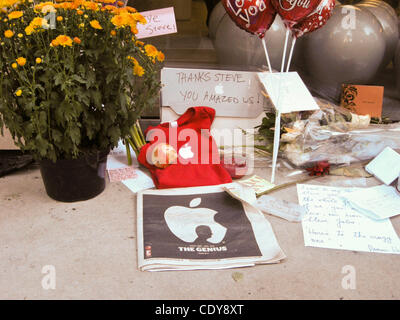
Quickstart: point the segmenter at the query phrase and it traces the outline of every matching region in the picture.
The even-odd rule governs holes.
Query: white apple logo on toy
[[[196,208],[201,202],[201,198],[194,198],[190,203],[190,208],[181,206],[172,206],[167,209],[164,214],[164,218],[169,228],[173,234],[182,240],[189,243],[193,243],[198,237],[195,229],[199,226],[208,226],[212,232],[212,236],[207,239],[208,242],[215,244],[219,243],[224,239],[227,229],[215,221],[214,216],[219,212],[208,208]]]
[[[194,154],[191,149],[191,147],[187,142],[186,144],[182,146],[179,150],[179,154],[182,158],[186,160],[187,159],[193,158]]]

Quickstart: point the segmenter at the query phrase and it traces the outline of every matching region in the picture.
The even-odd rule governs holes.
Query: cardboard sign
[[[214,108],[217,116],[226,117],[251,118],[255,118],[261,114],[267,105],[267,101],[261,93],[262,88],[258,80],[255,72],[221,70],[199,69],[163,68],[161,72],[162,92],[162,106],[170,106],[176,113],[180,115],[184,113],[188,107],[195,106],[208,106]]]
[[[350,111],[359,115],[370,115],[371,117],[375,117],[380,118],[382,114],[382,110],[384,91],[384,86],[373,86],[359,85],[343,84],[342,87],[341,106],[346,108],[350,110]]]
[[[139,39],[163,35],[167,34],[176,33],[177,29],[174,11],[174,7],[169,7],[161,9],[154,10],[141,12],[142,16],[146,19],[147,23],[143,25],[139,23],[137,24],[138,34],[135,36]]]
[[[319,109],[319,107],[297,72],[273,73],[261,72],[263,73],[258,73],[258,77],[265,88],[276,109],[281,113],[287,113],[300,111],[315,110]]]

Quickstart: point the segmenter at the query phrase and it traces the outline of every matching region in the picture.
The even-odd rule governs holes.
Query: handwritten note
[[[209,106],[215,108],[217,116],[257,118],[268,105],[267,101],[261,93],[261,85],[258,80],[255,72],[203,69],[163,68],[161,75],[161,81],[163,85],[162,92],[162,105],[171,107],[178,114],[183,114],[189,106],[200,105]]]
[[[281,113],[287,113],[299,111],[314,110],[320,109],[315,100],[302,80],[297,72],[273,73],[263,72],[258,74],[258,77],[268,93],[277,110]]]
[[[400,240],[389,219],[379,220],[373,220],[360,213],[350,206],[343,198],[348,193],[354,190],[354,188],[342,188],[314,185],[298,184],[297,188],[299,203],[307,209],[302,221],[303,232],[305,245],[316,247],[348,250],[385,253],[400,254]]]
[[[345,195],[345,199],[356,209],[370,218],[379,220],[388,218],[400,214],[400,194],[391,186],[382,185],[368,188],[364,188],[350,192]]]
[[[142,16],[146,19],[147,22],[144,26],[139,23],[137,25],[138,32],[136,36],[139,39],[163,35],[167,34],[176,33],[177,29],[174,11],[173,7],[169,7],[161,9],[154,10],[141,12]]]
[[[239,183],[249,187],[253,188],[257,196],[263,192],[273,188],[275,185],[271,183],[267,180],[260,177],[256,175],[254,175],[250,177],[250,178],[238,181]]]

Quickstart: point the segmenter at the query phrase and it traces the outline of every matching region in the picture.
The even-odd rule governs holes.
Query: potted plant
[[[100,193],[105,188],[104,173],[106,157],[110,149],[118,145],[118,141],[130,135],[144,109],[155,101],[160,88],[158,72],[165,55],[150,44],[145,44],[136,37],[138,23],[146,23],[145,19],[133,7],[125,7],[122,2],[110,5],[116,1],[104,0],[100,2],[80,0],[57,2],[34,2],[30,0],[0,0],[0,129],[7,127],[11,133],[15,143],[22,151],[31,153],[39,162],[46,190],[50,197],[63,201],[76,201],[90,198]],[[92,172],[83,171],[83,167],[90,167]],[[66,167],[58,169],[63,163]]]

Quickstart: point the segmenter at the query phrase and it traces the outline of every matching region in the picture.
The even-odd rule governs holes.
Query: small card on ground
[[[134,178],[137,176],[136,171],[136,169],[132,167],[127,167],[125,168],[121,168],[108,170],[108,175],[111,183],[112,182],[117,182],[125,180]]]
[[[387,185],[390,185],[395,179],[399,177],[400,171],[400,154],[395,151],[390,147],[386,147],[383,151],[370,162],[369,162],[365,168],[367,172],[374,175],[378,179]]]
[[[251,187],[255,192],[257,196],[258,195],[266,191],[275,187],[275,184],[270,183],[269,181],[260,177],[256,175],[253,175],[253,176],[247,179],[239,180],[238,183]]]

